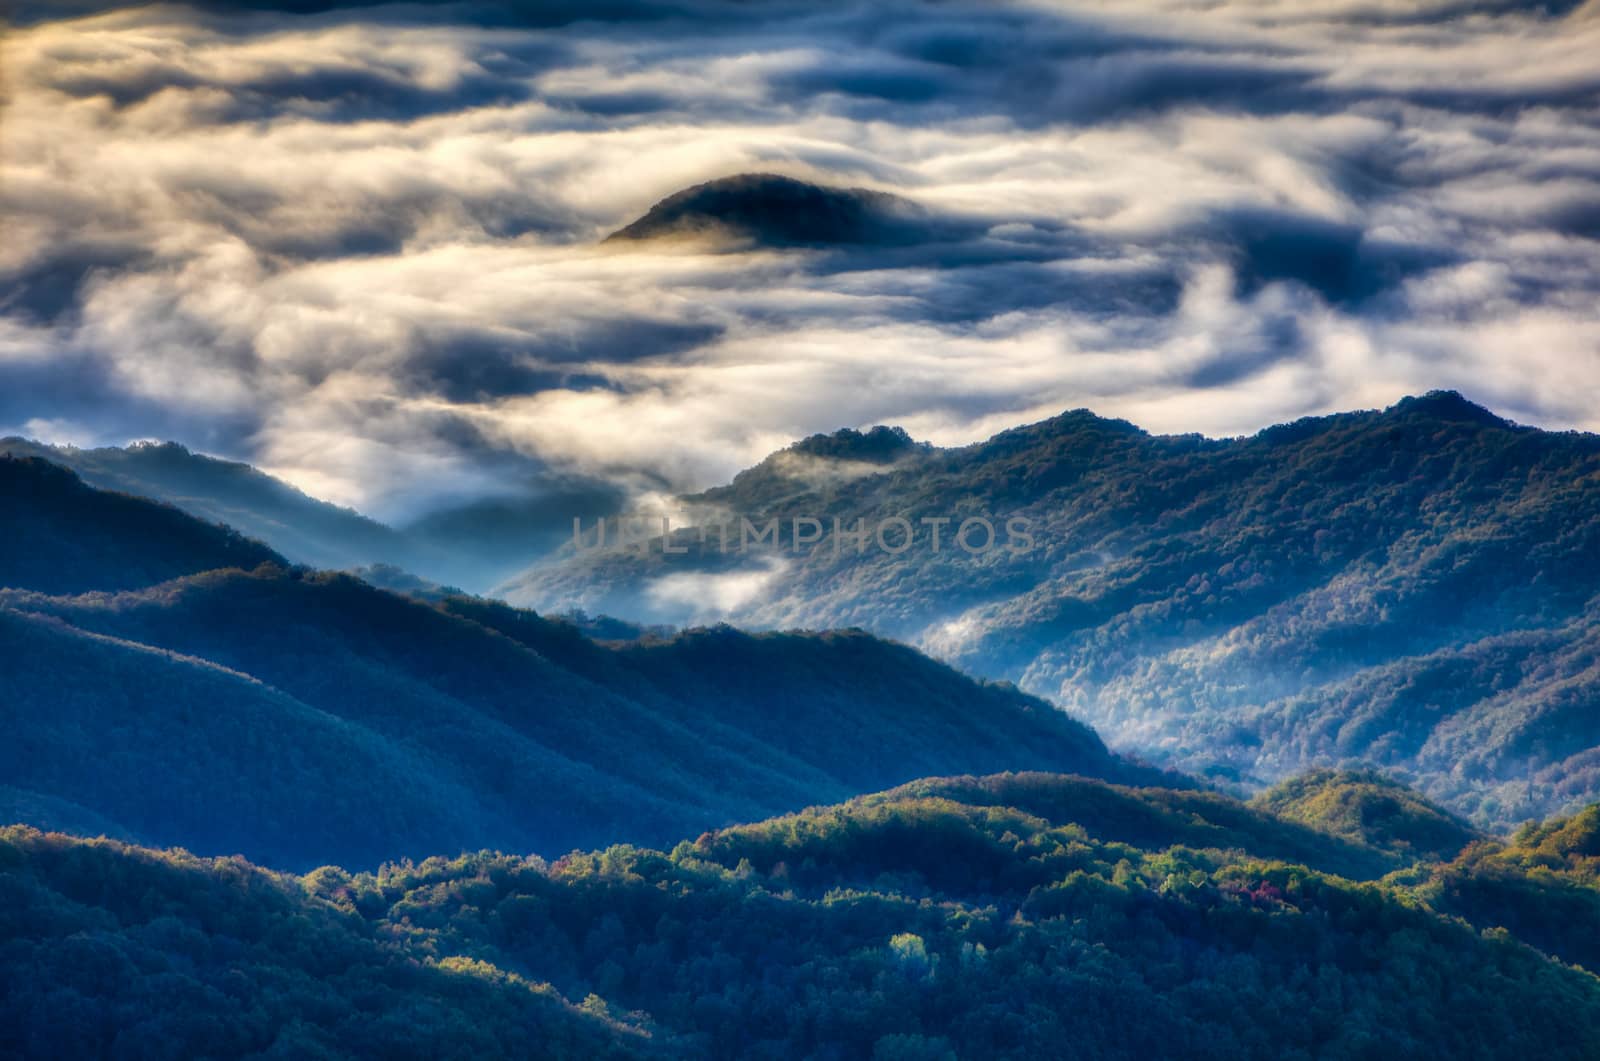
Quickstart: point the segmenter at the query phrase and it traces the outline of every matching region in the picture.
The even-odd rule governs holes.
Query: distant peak
[[[140,439],[130,443],[124,448],[130,452],[161,453],[169,453],[177,455],[191,455],[191,451],[181,443],[169,440],[149,439]]]
[[[905,198],[869,189],[830,187],[772,173],[753,173],[720,178],[684,189],[656,203],[645,215],[606,238],[608,243],[678,237],[723,236],[770,246],[821,246],[833,244],[907,244],[923,238],[926,213]]]
[[[1066,411],[1048,419],[1008,429],[993,436],[981,445],[991,447],[1013,448],[1019,446],[1036,444],[1042,441],[1070,436],[1113,438],[1117,437],[1136,438],[1149,437],[1149,433],[1127,420],[1103,417],[1087,409],[1080,408]]]
[[[877,425],[864,432],[847,428],[828,434],[815,434],[795,443],[788,448],[790,452],[836,460],[845,460],[878,463],[890,463],[911,452],[928,448],[927,444],[916,442],[905,429],[897,426]]]
[[[1387,410],[1390,415],[1424,417],[1430,419],[1454,422],[1476,423],[1486,426],[1511,426],[1508,422],[1454,390],[1433,390],[1423,395],[1406,397]]]
[[[1125,419],[1100,415],[1087,408],[1078,408],[1066,411],[1046,422],[1063,429],[1074,430],[1087,427],[1127,434],[1149,434],[1144,429]]]

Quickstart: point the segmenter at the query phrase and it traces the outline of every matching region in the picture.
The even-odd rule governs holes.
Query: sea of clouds
[[[634,493],[701,488],[810,432],[885,422],[946,445],[1081,406],[1156,430],[1235,434],[1306,414],[1383,405],[1403,395],[1447,386],[1530,424],[1600,428],[1600,0],[1581,6],[1427,0],[1164,0],[611,3],[349,5],[271,2],[141,7],[21,3],[0,54],[0,432],[89,446],[157,436],[255,463],[313,493],[397,521],[488,495],[621,488]],[[752,171],[896,193],[957,224],[924,243],[727,252],[678,244],[600,244],[663,197],[697,182]]]

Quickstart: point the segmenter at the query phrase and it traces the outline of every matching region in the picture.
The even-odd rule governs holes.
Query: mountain
[[[171,506],[89,487],[70,470],[40,459],[0,454],[0,537],[6,544],[0,551],[0,585],[56,593],[127,589],[209,569],[283,562],[277,553],[226,528],[194,519]]]
[[[322,568],[339,569],[382,562],[403,567],[432,566],[419,556],[420,548],[393,529],[350,510],[319,501],[250,466],[194,453],[176,443],[137,443],[125,448],[109,447],[90,449],[48,445],[14,437],[0,440],[0,453],[36,457],[72,469],[91,486],[164,501],[208,522],[223,523],[270,546],[294,562]]]
[[[294,563],[330,570],[393,569],[435,582],[481,590],[511,575],[568,538],[574,514],[590,520],[623,504],[620,492],[583,483],[524,484],[524,492],[504,498],[467,501],[423,514],[402,526],[392,527],[349,509],[318,500],[249,465],[192,452],[176,442],[142,442],[123,447],[80,449],[12,437],[0,439],[0,455],[34,457],[70,468],[92,486],[163,501],[208,522],[223,523],[266,544]]]
[[[1076,411],[955,450],[899,442],[889,460],[856,459],[851,436],[835,436],[841,455],[813,439],[776,454],[721,487],[682,500],[697,525],[674,531],[675,549],[568,548],[559,561],[536,566],[496,591],[515,603],[554,610],[585,608],[657,622],[721,619],[758,627],[854,625],[907,641],[973,672],[1011,680],[1089,720],[1116,745],[1256,790],[1311,767],[1361,762],[1400,774],[1481,825],[1505,825],[1600,797],[1594,700],[1600,574],[1600,437],[1518,427],[1453,393],[1432,393],[1383,410],[1310,418],[1235,439],[1151,435],[1128,423]],[[865,528],[865,546],[847,532]]]
[[[1471,845],[1445,865],[1411,871],[1419,896],[1441,911],[1485,928],[1499,928],[1561,960],[1600,972],[1600,805],[1591,805],[1572,817],[1527,824],[1508,842],[1492,840]]]
[[[399,596],[345,575],[286,568],[269,550],[165,506],[90,489],[69,472],[40,461],[1,461],[6,514],[25,530],[22,553],[97,559],[58,577],[47,563],[9,572],[0,597],[0,631],[9,663],[0,672],[0,701],[8,704],[8,740],[0,744],[0,796],[18,817],[31,808],[53,820],[90,820],[141,842],[243,854],[294,868],[488,847],[553,853],[622,840],[653,842],[940,773],[1028,769],[1067,771],[1129,781],[1162,776],[1110,754],[1090,729],[1013,687],[977,682],[906,647],[856,632],[747,635],[726,627],[624,641],[591,641],[576,626],[473,598]],[[216,566],[193,574],[165,562],[180,545],[188,568]]]
[[[1291,779],[1256,797],[1251,804],[1272,813],[1278,819],[1303,823],[1325,833],[1402,855],[1413,855],[1437,860],[1450,858],[1482,836],[1457,818],[1428,802],[1402,784],[1373,771],[1342,771],[1320,770]]]
[[[921,779],[877,795],[860,797],[865,804],[911,799],[942,799],[972,806],[1005,806],[1051,822],[1079,824],[1097,838],[1160,851],[1176,846],[1245,852],[1253,857],[1302,864],[1351,880],[1374,880],[1417,863],[1421,858],[1449,859],[1478,837],[1469,832],[1457,846],[1442,845],[1436,854],[1416,847],[1391,845],[1336,830],[1330,822],[1293,818],[1258,800],[1247,804],[1216,791],[1151,787],[1133,787],[1066,775],[1022,772],[982,777],[965,776]],[[1408,790],[1407,798],[1443,817],[1447,815]],[[1307,775],[1302,784],[1317,788],[1318,775]]]
[[[616,1058],[648,1055],[649,1041],[639,1028],[567,1002],[544,985],[454,956],[440,960],[388,941],[366,920],[313,893],[313,881],[259,869],[240,859],[205,860],[182,854],[68,839],[14,827],[0,830],[0,885],[7,899],[0,914],[0,1054],[9,1058],[170,1057],[315,1057],[322,1058],[525,1057]]]
[[[0,750],[0,820],[170,844],[211,852],[245,851],[260,859],[302,867],[341,857],[367,861],[404,850],[451,850],[486,837],[492,808],[484,808],[470,778],[455,777],[440,767],[437,753],[308,705],[247,675],[197,658],[88,632],[33,614],[0,607],[0,638],[8,661],[0,680],[0,695],[7,707],[8,738]]]
[[[1456,863],[1411,862],[1379,883],[1354,883],[1317,867],[1354,849],[1350,843],[1218,796],[1113,787],[1076,779],[1034,775],[932,779],[846,803],[706,833],[666,851],[622,846],[550,861],[487,852],[356,872],[327,865],[300,877],[225,860],[7,828],[0,839],[0,1053],[25,1058],[154,1052],[179,1056],[864,1058],[1271,1059],[1298,1057],[1457,1059],[1509,1056],[1584,1059],[1600,1053],[1600,981],[1499,929],[1523,911],[1518,893],[1473,892],[1481,906],[1463,918],[1456,894],[1479,873],[1467,860],[1495,859],[1499,885],[1585,889],[1592,907],[1599,892],[1563,839],[1593,828],[1559,821],[1508,844],[1480,844]],[[1522,866],[1531,857],[1567,858],[1557,870]],[[1306,857],[1282,861],[1286,841]]]
[[[723,625],[677,632],[609,620],[565,622],[374,567],[395,593],[349,575],[293,567],[267,547],[162,503],[103,490],[40,458],[2,458],[0,501],[9,546],[0,562],[0,696],[8,711],[0,758],[0,819],[29,821],[0,831],[0,1056],[1028,1058],[1595,1057],[1600,1041],[1600,805],[1499,838],[1482,834],[1386,773],[1343,770],[1296,776],[1248,803],[1113,755],[1085,725],[1010,684],[978,681],[909,647],[861,631],[745,633]],[[886,429],[808,439],[734,485],[773,506],[922,475],[949,455]],[[1430,666],[1473,653],[1463,671],[1580,715],[1587,602],[1563,613],[1542,590],[1546,619],[1433,652]],[[1520,716],[1503,710],[1488,728],[1457,733],[1487,748]],[[1525,497],[1502,519],[1554,519]],[[1495,562],[1563,566],[1536,548]],[[1391,659],[1362,673],[1373,684],[1400,664]],[[1410,681],[1392,699],[1433,694]],[[1478,604],[1451,597],[1459,623]],[[1514,660],[1539,663],[1513,683]]]
[[[653,205],[644,215],[606,238],[612,245],[662,239],[718,239],[769,247],[852,245],[902,245],[934,238],[951,223],[937,221],[926,211],[902,197],[866,189],[826,187],[775,174],[761,173],[732,176],[699,184],[676,193]]]

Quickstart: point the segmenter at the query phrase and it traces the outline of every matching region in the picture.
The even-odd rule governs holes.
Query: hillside
[[[0,565],[0,586],[60,593],[131,588],[209,569],[283,562],[273,551],[224,527],[194,519],[172,507],[142,498],[90,488],[69,470],[40,459],[0,454]]]
[[[149,842],[244,853],[294,867],[491,846],[548,853],[619,840],[647,842],[878,788],[929,773],[1049,768],[1117,778],[1153,776],[1111,756],[1091,731],[1044,704],[1004,687],[980,685],[910,650],[857,633],[749,636],[726,628],[688,632],[666,641],[600,644],[557,621],[464,600],[434,603],[398,597],[347,577],[270,568],[209,573],[127,593],[67,598],[0,592],[0,611],[38,637],[63,630],[79,637],[54,660],[0,675],[8,701],[25,706],[5,774],[15,786],[88,807]],[[233,766],[247,778],[240,815],[212,831],[215,808],[185,797],[207,786],[201,772]],[[327,776],[357,751],[375,765],[347,792]],[[139,781],[109,799],[97,762],[107,755]],[[216,667],[253,682],[248,697],[217,690]],[[300,799],[325,803],[315,830],[297,830]],[[167,730],[148,717],[196,717],[204,725]],[[167,653],[204,663],[203,672],[172,670]],[[258,747],[299,749],[281,763],[260,758]],[[97,672],[108,654],[120,660],[114,680]]]
[[[428,748],[407,745],[333,714],[314,708],[247,676],[201,660],[84,632],[48,619],[0,608],[0,643],[5,646],[6,665],[0,672],[0,701],[6,704],[8,737],[0,746],[0,820],[188,847],[212,853],[247,852],[264,861],[301,867],[341,857],[369,861],[400,851],[453,850],[483,844],[497,830],[510,834],[503,807],[484,806],[469,778],[449,777]]]
[[[392,529],[355,512],[319,501],[248,465],[197,454],[174,442],[88,449],[47,445],[15,437],[0,439],[0,453],[36,457],[74,470],[88,485],[166,502],[207,522],[226,524],[247,536],[266,543],[292,561],[317,567],[337,569],[375,563],[416,564],[420,549]]]
[[[841,805],[708,833],[665,852],[623,846],[554,861],[487,853],[355,872],[328,866],[297,878],[248,865],[9,828],[0,837],[0,1051],[25,1057],[80,1056],[152,1043],[182,1054],[347,1057],[750,1057],[1143,1059],[1591,1057],[1600,1049],[1600,980],[1549,959],[1501,929],[1481,933],[1433,907],[1428,863],[1383,883],[1359,884],[1268,856],[1250,842],[1210,847],[1120,841],[1108,821],[1079,825],[1075,804],[1176,809],[1184,794],[1105,789],[1080,780],[1034,777],[936,779]],[[1296,827],[1216,796],[1217,818],[1257,824],[1241,833],[1188,804],[1181,833],[1291,835]],[[1057,803],[1043,816],[1008,805],[1014,795]]]
[[[12,437],[0,439],[0,455],[38,458],[72,469],[90,486],[165,502],[206,522],[225,524],[267,545],[294,563],[330,570],[391,569],[434,582],[480,591],[511,575],[568,540],[573,515],[592,520],[624,503],[621,491],[606,484],[548,474],[536,482],[514,477],[504,484],[505,496],[470,499],[423,512],[394,528],[355,511],[319,500],[250,465],[193,452],[176,442],[139,442],[128,446],[81,449]]]
[[[1481,836],[1455,817],[1428,802],[1398,782],[1372,771],[1338,771],[1320,770],[1285,781],[1252,800],[1252,805],[1271,812],[1278,819],[1301,823],[1324,833],[1407,856],[1438,860],[1451,858]]]
[[[1600,805],[1591,805],[1571,817],[1528,823],[1510,839],[1490,839],[1471,845],[1446,864],[1414,869],[1407,874],[1419,895],[1436,908],[1483,928],[1498,928],[1562,960],[1600,973],[1600,840]]]
[[[747,635],[725,627],[629,641],[594,642],[573,625],[468,597],[403,597],[347,576],[287,568],[261,546],[157,504],[91,489],[63,469],[32,461],[0,461],[0,473],[45,482],[50,491],[11,491],[7,514],[39,541],[12,534],[35,558],[95,552],[101,564],[72,567],[65,594],[47,561],[6,576],[15,589],[0,589],[0,633],[15,661],[0,671],[0,701],[10,706],[10,739],[0,747],[0,805],[55,821],[88,821],[143,842],[246,855],[292,868],[489,847],[552,853],[619,841],[652,842],[882,788],[928,774],[1025,769],[1067,771],[1133,782],[1161,776],[1110,754],[1090,729],[1011,687],[977,682],[910,649],[857,632]],[[161,564],[185,546],[188,565],[220,568],[177,577]]]
[[[1372,842],[1371,838],[1341,832],[1327,822],[1301,820],[1255,801],[1246,804],[1218,792],[1187,789],[1132,787],[1059,774],[1009,773],[984,777],[950,777],[919,780],[875,796],[863,797],[865,803],[910,799],[938,798],[974,806],[1006,806],[1057,824],[1078,824],[1098,838],[1156,850],[1177,846],[1245,852],[1254,857],[1302,864],[1352,880],[1374,880],[1430,856],[1417,848]],[[1444,851],[1443,858],[1453,857],[1474,837],[1470,834],[1459,844]],[[1317,778],[1310,774],[1303,783],[1314,788]],[[1428,805],[1413,793],[1407,795],[1420,806]]]
[[[1451,393],[1435,393],[1381,410],[1308,419],[1232,440],[1155,435],[1079,410],[957,450],[902,444],[877,462],[845,456],[857,442],[799,444],[684,504],[702,528],[675,532],[684,555],[591,549],[533,568],[500,590],[512,602],[550,609],[584,608],[666,623],[717,616],[755,627],[856,625],[909,642],[977,673],[1010,679],[1091,721],[1116,745],[1250,787],[1262,787],[1311,767],[1357,762],[1408,773],[1426,793],[1481,824],[1504,825],[1600,797],[1592,697],[1600,566],[1600,437],[1517,427]],[[903,528],[864,549],[833,530],[905,518],[917,536],[902,550]],[[970,554],[951,543],[961,521],[976,516],[995,526],[995,547]],[[778,519],[779,544],[739,544],[742,518],[758,531]],[[794,548],[795,519],[819,520],[821,540]],[[943,519],[943,548],[933,550],[929,520]],[[730,526],[735,547],[722,551],[717,528]]]

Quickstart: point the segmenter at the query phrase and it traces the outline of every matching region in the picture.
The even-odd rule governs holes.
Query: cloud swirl
[[[1600,6],[1448,0],[1165,0],[1057,2],[685,3],[576,5],[248,3],[128,8],[23,4],[5,43],[0,179],[0,431],[82,443],[165,436],[263,466],[314,493],[400,521],[459,504],[592,482],[640,492],[702,487],[804,434],[885,421],[946,444],[1081,405],[1158,430],[1236,433],[1308,413],[1384,404],[1404,394],[1450,386],[1528,423],[1600,429]],[[700,182],[747,172],[893,193],[946,223],[941,238],[795,247],[602,242],[665,197]]]

